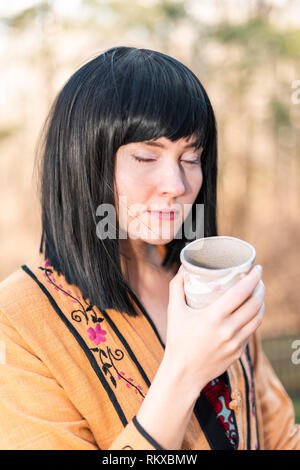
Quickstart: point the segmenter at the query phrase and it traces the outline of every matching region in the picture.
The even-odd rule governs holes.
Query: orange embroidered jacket
[[[164,355],[164,346],[154,325],[146,311],[137,299],[138,316],[134,317],[109,309],[102,311],[84,301],[77,287],[69,284],[50,267],[41,254],[5,278],[0,287],[0,449],[104,449],[115,450],[128,449],[159,450],[163,448],[143,428],[136,419],[137,413]],[[238,449],[300,449],[300,426],[295,424],[293,406],[262,350],[257,332],[251,339],[243,356],[228,368],[227,375],[230,392],[230,407],[234,412]],[[182,450],[221,449],[228,448],[228,441],[211,408],[206,404],[202,392],[197,401],[182,443]]]

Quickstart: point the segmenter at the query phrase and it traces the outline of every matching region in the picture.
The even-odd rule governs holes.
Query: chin
[[[164,237],[158,235],[157,237],[141,237],[140,239],[149,244],[154,245],[165,245],[169,243],[175,238],[174,236]]]
[[[148,227],[140,231],[128,231],[127,233],[129,238],[133,240],[142,241],[149,244],[154,245],[165,245],[169,243],[174,240],[179,229],[180,225],[177,226],[170,229],[166,228],[168,227],[163,228],[159,228],[155,227],[155,229],[151,231]]]
[[[161,239],[157,238],[159,239],[154,239],[144,240],[145,242],[150,244],[153,245],[164,245],[169,243],[174,239],[172,238],[165,240],[167,239]]]

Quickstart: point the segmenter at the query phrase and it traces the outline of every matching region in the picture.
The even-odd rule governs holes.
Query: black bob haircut
[[[134,296],[122,273],[118,237],[100,240],[96,233],[97,218],[96,209],[102,203],[116,205],[114,190],[115,153],[119,147],[126,144],[165,137],[173,141],[183,138],[196,137],[196,149],[203,147],[202,158],[203,183],[191,211],[193,225],[195,204],[204,204],[204,237],[217,235],[216,207],[217,191],[217,134],[215,118],[211,103],[199,79],[181,62],[161,52],[133,47],[114,47],[105,51],[82,66],[71,76],[57,96],[46,119],[41,140],[42,156],[40,163],[39,187],[41,202],[42,232],[40,250],[56,271],[64,275],[68,283],[78,286],[84,299],[101,310],[109,308],[135,316],[137,311],[130,297]],[[166,244],[166,255],[162,265],[167,269],[175,264],[180,267],[180,252],[187,242],[183,229],[181,239],[174,238]]]

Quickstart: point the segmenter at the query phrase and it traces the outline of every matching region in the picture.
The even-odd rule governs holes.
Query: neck
[[[127,264],[133,266],[137,266],[141,269],[157,269],[161,267],[161,256],[158,250],[156,245],[152,245],[148,243],[141,240],[120,239],[119,242],[121,261]]]
[[[162,270],[161,264],[162,258],[158,250],[156,245],[152,245],[141,240],[119,239],[121,265],[125,278],[130,285],[138,290],[138,286],[142,285],[148,282],[154,274],[159,274]]]

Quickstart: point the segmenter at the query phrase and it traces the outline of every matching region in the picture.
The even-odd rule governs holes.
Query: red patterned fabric
[[[224,429],[225,433],[231,444],[235,449],[237,442],[237,435],[236,428],[234,422],[234,418],[233,411],[229,408],[230,396],[230,392],[229,388],[225,382],[221,378],[216,378],[208,383],[204,388],[203,392],[213,409],[217,417]]]

